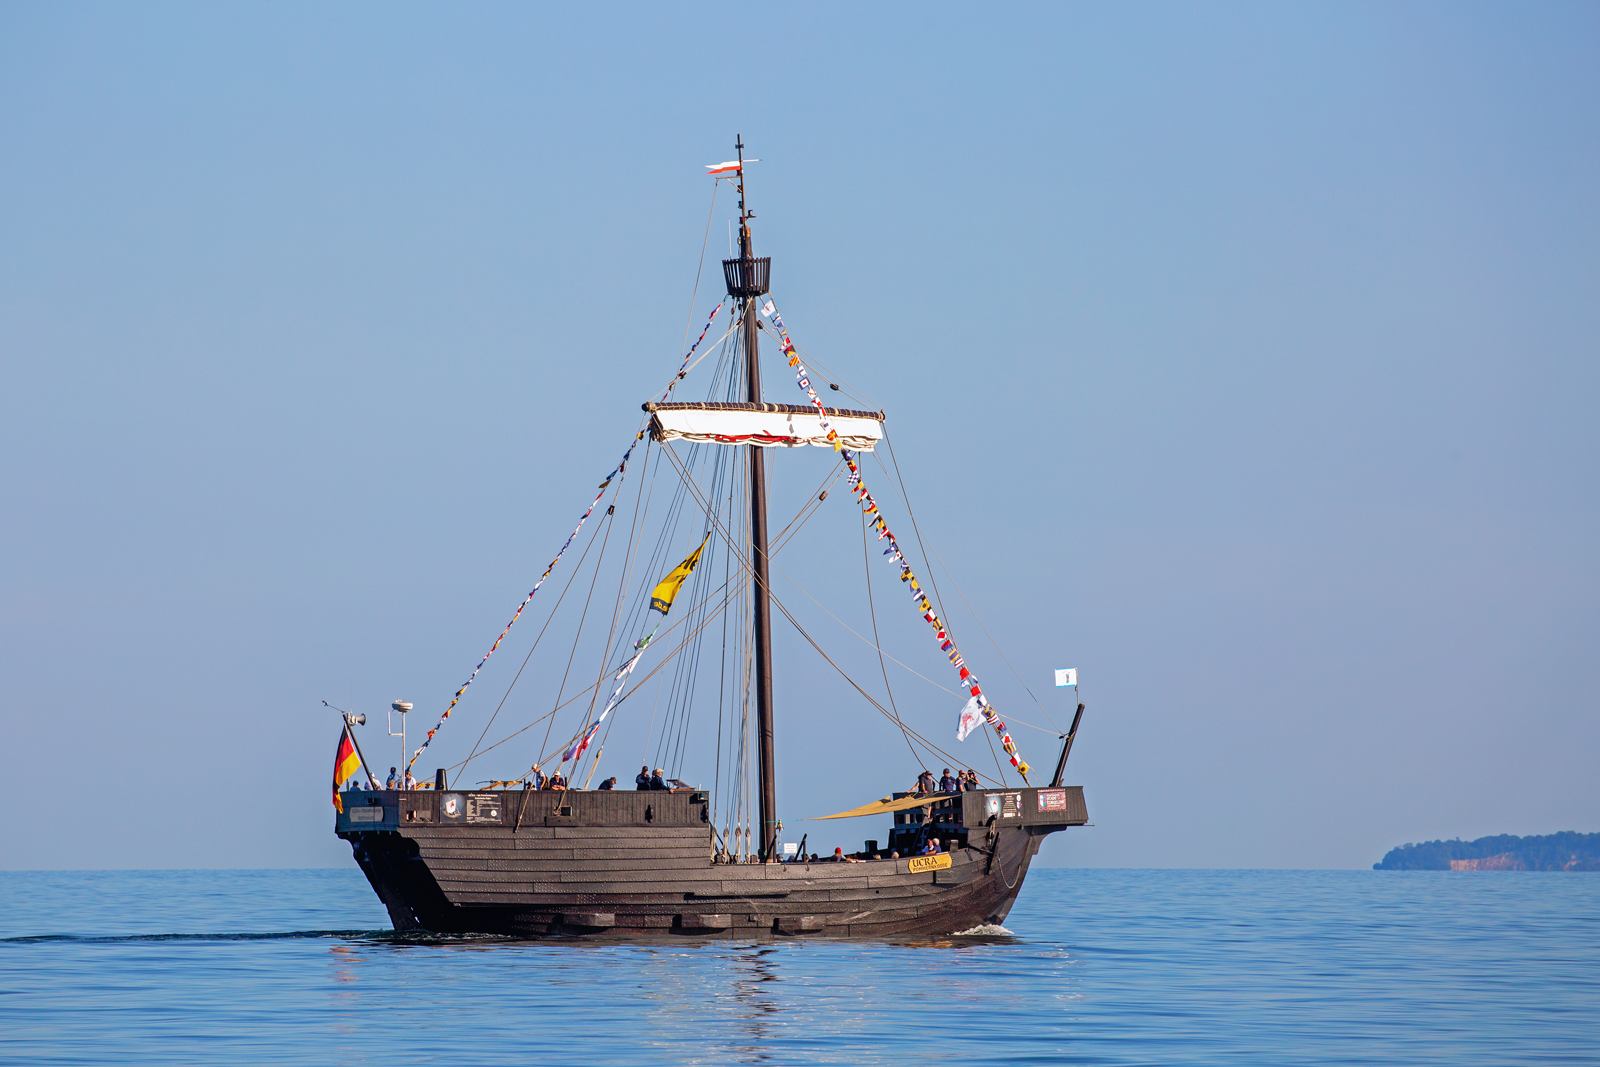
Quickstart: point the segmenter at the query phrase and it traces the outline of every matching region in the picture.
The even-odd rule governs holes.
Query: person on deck
[[[384,787],[387,790],[397,790],[400,786],[400,780],[396,766],[391,766],[389,774]]]
[[[651,777],[647,765],[641,767],[641,771],[636,777],[636,789],[642,791],[651,789]]]
[[[939,838],[931,837],[922,850],[922,855],[930,855],[939,853],[941,850]]]
[[[416,782],[409,767],[404,773],[402,785],[403,790],[416,790]]]
[[[602,781],[598,788],[602,791],[614,791],[617,780],[614,776]]]
[[[529,788],[536,791],[543,789],[546,783],[546,779],[538,763],[534,764],[531,772],[528,778]]]
[[[654,790],[662,791],[671,790],[664,777],[664,771],[660,768],[656,768],[649,780],[649,789]]]
[[[936,791],[933,777],[931,771],[925,770],[918,777],[915,791],[919,793],[932,793]]]
[[[548,784],[548,789],[555,791],[566,791],[568,787],[567,779],[558,770],[550,776]]]
[[[939,783],[940,791],[946,793],[954,793],[959,791],[960,781],[951,775],[950,769],[947,767],[943,769],[943,773]]]
[[[980,789],[977,772],[969,768],[966,772],[966,783],[963,791],[976,791]]]

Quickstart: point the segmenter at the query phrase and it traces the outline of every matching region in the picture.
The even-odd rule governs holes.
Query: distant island
[[[1469,842],[1454,840],[1407,844],[1389,851],[1380,863],[1373,864],[1374,870],[1533,871],[1600,871],[1600,833],[1586,834],[1568,831],[1555,834],[1523,837],[1512,835],[1488,836]]]

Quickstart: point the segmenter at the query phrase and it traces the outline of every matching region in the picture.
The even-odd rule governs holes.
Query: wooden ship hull
[[[842,862],[717,862],[706,793],[589,791],[383,792],[350,794],[336,827],[400,931],[514,936],[672,936],[765,938],[789,936],[880,937],[948,935],[1005,920],[1044,835],[1088,821],[1081,787],[976,791],[930,798],[930,806],[899,813],[887,845],[874,851],[888,857],[895,843],[934,833],[953,847],[935,855]]]

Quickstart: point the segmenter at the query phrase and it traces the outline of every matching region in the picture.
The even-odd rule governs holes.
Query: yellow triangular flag
[[[664,615],[668,614],[680,587],[693,571],[709,538],[709,532],[700,546],[686,558],[667,576],[656,586],[652,593],[650,607]]]

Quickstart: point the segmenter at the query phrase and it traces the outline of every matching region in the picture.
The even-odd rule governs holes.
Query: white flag
[[[982,708],[979,697],[972,697],[963,708],[960,715],[957,740],[962,741],[983,721]]]
[[[616,685],[612,694],[595,725],[599,725],[614,708],[618,703],[629,676],[641,658],[644,648],[649,642],[648,638],[638,648],[634,655],[623,665],[615,675]]]
[[[769,317],[775,312],[775,306],[772,300],[768,299],[759,309],[759,313],[765,317]]]
[[[1073,686],[1078,686],[1077,673],[1077,669],[1059,669],[1055,670],[1055,685],[1058,687]]]

